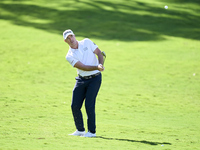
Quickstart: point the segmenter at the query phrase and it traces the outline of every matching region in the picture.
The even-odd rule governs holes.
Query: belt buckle
[[[90,76],[84,76],[86,77],[82,77],[85,79],[90,79]]]
[[[99,73],[94,74],[89,76],[86,76],[81,78],[84,78],[84,79],[90,79],[97,76]],[[80,77],[81,77],[81,76]]]

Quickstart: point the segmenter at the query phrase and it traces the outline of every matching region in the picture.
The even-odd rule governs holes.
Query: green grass
[[[101,0],[97,1],[81,0],[62,1],[10,0],[1,0],[0,5],[0,110],[0,150],[31,150],[42,149],[46,150],[83,149],[117,149],[138,149],[151,150],[162,149],[166,150],[173,149],[179,150],[199,149],[200,145],[200,101],[200,40],[200,3],[196,0],[191,1],[185,0],[168,0],[167,2],[156,0],[145,1],[123,0],[111,1]],[[97,98],[96,110],[97,120],[97,138],[84,138],[67,136],[75,129],[70,107],[72,90],[75,83],[76,69],[72,68],[65,59],[68,48],[62,37],[62,32],[69,27],[74,31],[78,40],[88,37],[94,41],[107,55],[102,85]],[[83,113],[86,125],[86,114],[83,106]],[[170,6],[167,10],[163,8],[166,5]]]

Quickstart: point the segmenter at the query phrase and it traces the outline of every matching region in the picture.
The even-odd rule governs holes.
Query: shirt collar
[[[74,52],[79,49],[79,40],[78,42],[78,49],[74,49],[70,47],[71,51]]]

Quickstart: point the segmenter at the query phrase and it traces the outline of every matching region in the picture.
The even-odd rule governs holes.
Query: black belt
[[[85,79],[90,79],[95,77],[99,75],[101,73],[99,72],[97,73],[92,75],[86,76],[82,76],[78,75],[80,78]]]

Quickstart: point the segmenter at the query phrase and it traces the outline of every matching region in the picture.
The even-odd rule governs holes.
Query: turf
[[[170,0],[166,2],[158,0],[141,1],[127,0],[93,0],[50,1],[44,0],[39,1],[33,0],[1,0],[0,5],[0,107],[0,150],[31,150],[42,149],[46,150],[63,149],[103,149],[107,150],[116,149],[154,149],[174,149],[178,150],[199,149],[200,145],[200,101],[200,40],[200,4],[198,0]],[[107,55],[101,88],[97,98],[96,110],[97,120],[97,138],[84,138],[67,136],[74,131],[75,129],[70,107],[72,90],[75,83],[76,69],[72,68],[65,59],[68,48],[62,37],[62,32],[69,27],[74,31],[78,40],[88,37],[95,42]],[[86,114],[83,106],[83,113],[86,125]],[[164,5],[168,5],[169,9],[164,9]]]

